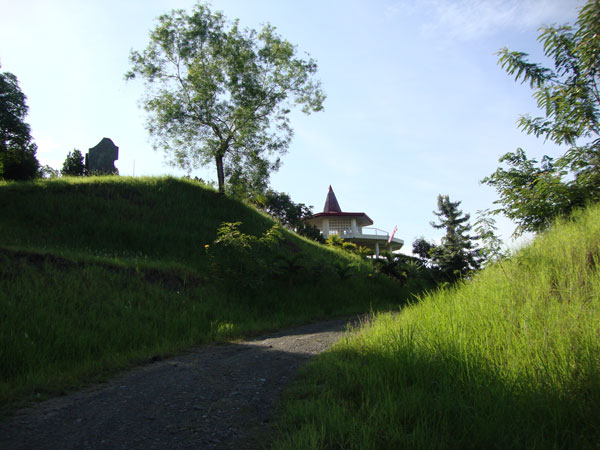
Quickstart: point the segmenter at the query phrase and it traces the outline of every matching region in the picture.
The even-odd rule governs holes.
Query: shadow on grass
[[[276,442],[275,448],[324,448],[367,449],[402,448],[451,448],[472,449],[513,448],[597,448],[600,437],[600,389],[597,372],[590,370],[558,390],[538,381],[523,379],[507,379],[501,367],[495,367],[474,354],[464,358],[452,352],[428,354],[405,346],[387,354],[352,350],[337,347],[320,357],[303,371],[302,380],[289,391],[280,425],[282,431]]]

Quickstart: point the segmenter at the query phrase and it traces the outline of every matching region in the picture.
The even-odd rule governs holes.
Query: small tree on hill
[[[301,203],[295,203],[288,194],[269,189],[264,195],[257,196],[255,202],[274,218],[280,221],[283,225],[301,235],[324,244],[324,240],[318,228],[313,225],[307,223],[303,220],[312,215],[312,207]]]
[[[55,169],[48,165],[44,165],[39,168],[38,176],[43,179],[50,179],[57,178],[59,175],[60,171],[57,169]]]
[[[501,239],[496,235],[497,229],[496,222],[489,210],[480,210],[476,212],[478,217],[474,223],[474,230],[479,237],[481,248],[482,266],[501,260],[508,257],[509,253]]]
[[[415,239],[412,245],[412,253],[418,257],[422,263],[426,265],[430,265],[431,261],[431,251],[436,247],[434,243],[428,241],[423,237]]]
[[[439,223],[433,222],[429,223],[436,229],[446,229],[446,234],[442,237],[440,245],[431,247],[428,252],[433,265],[437,266],[447,279],[452,281],[473,271],[479,269],[481,262],[481,253],[474,243],[479,238],[468,234],[471,229],[469,222],[470,216],[457,209],[461,202],[451,202],[448,195],[438,195],[438,211],[433,213],[438,217]]]
[[[78,149],[74,149],[73,152],[69,152],[63,164],[63,167],[61,171],[62,175],[71,176],[81,176],[85,175],[85,169],[84,158],[82,154]]]
[[[267,213],[281,222],[285,227],[294,228],[298,226],[302,223],[302,219],[312,215],[312,207],[306,205],[302,203],[295,203],[287,193],[268,190],[260,199],[259,201]]]

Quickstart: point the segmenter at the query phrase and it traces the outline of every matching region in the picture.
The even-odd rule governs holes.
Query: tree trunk
[[[224,183],[225,183],[224,175],[223,160],[223,156],[221,155],[216,155],[215,157],[217,170],[218,182],[218,191],[220,195],[224,195],[225,193]]]

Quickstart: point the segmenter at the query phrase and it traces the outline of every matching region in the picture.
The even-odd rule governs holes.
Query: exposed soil
[[[348,320],[339,319],[304,326],[237,343],[201,347],[182,355],[132,370],[110,381],[76,393],[46,401],[20,411],[0,422],[0,449],[259,449],[268,445],[271,431],[270,425],[280,393],[293,379],[298,369],[306,360],[328,348],[345,333]]]

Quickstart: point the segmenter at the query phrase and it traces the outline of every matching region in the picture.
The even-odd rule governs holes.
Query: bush
[[[266,277],[274,273],[277,255],[276,251],[280,243],[284,238],[280,226],[276,224],[259,237],[243,233],[238,229],[242,222],[223,222],[217,231],[217,237],[212,245],[204,246],[212,260],[213,275],[228,282],[228,285],[246,289],[253,289],[262,285]]]

